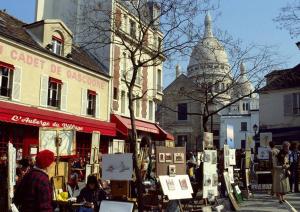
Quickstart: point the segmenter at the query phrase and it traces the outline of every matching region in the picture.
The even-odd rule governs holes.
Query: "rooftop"
[[[300,87],[300,64],[298,64],[298,65],[292,68],[288,69],[276,70],[272,72],[265,76],[267,79],[267,85],[260,89],[260,92],[275,90],[286,89]]]
[[[103,65],[94,57],[82,48],[76,45],[72,45],[72,50],[70,58],[63,57],[53,53],[39,45],[27,32],[25,26],[29,24],[27,24],[10,15],[5,12],[0,10],[0,35],[7,38],[19,43],[35,49],[51,55],[58,58],[88,69],[93,72],[108,76],[108,69]]]

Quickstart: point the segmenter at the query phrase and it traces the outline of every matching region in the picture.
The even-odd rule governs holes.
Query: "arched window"
[[[56,31],[52,36],[52,52],[58,55],[62,55],[63,54],[63,50],[64,40],[62,34]]]

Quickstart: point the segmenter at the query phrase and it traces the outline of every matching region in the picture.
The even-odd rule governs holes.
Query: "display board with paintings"
[[[218,183],[217,164],[217,151],[215,150],[204,150],[203,163],[203,198],[207,198],[210,199],[218,195]]]
[[[125,154],[103,154],[102,157],[102,179],[107,180],[132,180],[133,168],[133,162],[132,153],[127,153]]]
[[[162,175],[163,176],[159,176],[159,179],[164,195],[168,196],[169,201],[170,200],[187,199],[192,198],[193,189],[189,178],[188,175],[178,175],[174,176]]]
[[[186,174],[186,156],[185,147],[173,147],[157,146],[156,149],[156,159],[157,157],[156,164],[156,174],[157,176],[164,175],[169,175],[169,174],[173,175],[173,176],[178,174],[181,175]]]
[[[224,145],[224,150],[223,148],[224,152],[224,169],[228,169],[228,168],[230,165],[230,157],[229,159],[230,155],[230,149],[228,145]]]

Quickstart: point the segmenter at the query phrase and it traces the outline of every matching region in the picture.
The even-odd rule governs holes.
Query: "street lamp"
[[[253,130],[255,134],[254,134],[253,138],[255,145],[255,149],[254,147],[256,153],[257,149],[256,149],[258,145],[256,144],[257,136],[258,127],[255,123],[253,126]]]
[[[256,136],[258,128],[258,127],[255,123],[253,126],[254,133],[255,131],[255,136]],[[300,45],[300,44],[299,43],[299,45]]]

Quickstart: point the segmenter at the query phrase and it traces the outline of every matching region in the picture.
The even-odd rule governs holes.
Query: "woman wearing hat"
[[[43,150],[38,153],[36,157],[36,164],[23,178],[20,184],[15,193],[15,197],[14,202],[19,208],[19,212],[53,212],[52,202],[53,196],[52,191],[52,187],[47,173],[49,168],[54,161],[54,153],[48,150]]]

